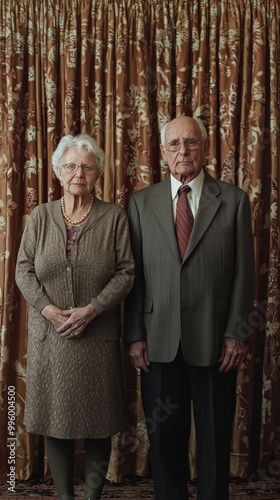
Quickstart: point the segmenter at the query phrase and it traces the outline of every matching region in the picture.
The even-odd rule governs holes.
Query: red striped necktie
[[[185,254],[190,237],[193,225],[194,220],[192,212],[188,202],[187,194],[191,189],[188,185],[184,185],[179,188],[178,193],[178,197],[176,213],[176,231],[179,251],[182,261]]]

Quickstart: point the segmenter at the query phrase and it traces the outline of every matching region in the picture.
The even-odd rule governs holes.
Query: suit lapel
[[[173,253],[180,263],[180,261],[174,223],[173,215],[173,211],[171,194],[170,177],[163,181],[158,185],[158,189],[153,199],[152,204],[152,208],[159,225],[170,248]]]
[[[220,194],[220,189],[216,181],[205,171],[205,177],[198,209],[195,219],[190,239],[186,253],[183,262],[188,258],[195,248],[203,236],[213,219],[221,203],[217,198],[217,195]]]

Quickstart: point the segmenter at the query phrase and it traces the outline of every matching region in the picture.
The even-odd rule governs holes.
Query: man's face
[[[171,173],[176,179],[184,183],[187,183],[199,174],[202,168],[206,153],[207,140],[202,141],[202,135],[199,126],[194,119],[190,117],[183,116],[173,119],[167,127],[165,137],[165,144],[167,147],[160,145],[162,156],[167,163]],[[180,141],[180,148],[176,151],[172,151],[168,150],[168,144],[173,143],[175,141]],[[189,149],[185,141],[189,141],[196,149]]]

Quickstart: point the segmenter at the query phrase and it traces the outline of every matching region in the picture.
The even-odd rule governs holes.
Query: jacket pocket
[[[152,313],[153,311],[153,303],[152,299],[146,298],[144,301],[144,313]]]

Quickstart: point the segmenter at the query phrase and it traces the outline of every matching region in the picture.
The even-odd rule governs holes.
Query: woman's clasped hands
[[[88,304],[87,306],[74,308],[66,310],[63,310],[52,304],[49,304],[42,309],[42,314],[47,320],[51,322],[57,333],[63,338],[67,340],[74,340],[80,338],[83,334],[87,326],[98,314],[97,310],[95,308],[92,304]]]

